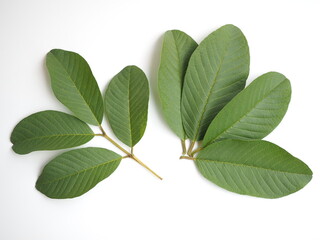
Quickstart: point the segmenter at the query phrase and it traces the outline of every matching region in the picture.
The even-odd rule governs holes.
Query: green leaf
[[[58,100],[71,110],[78,118],[92,125],[100,125],[103,117],[103,100],[97,83],[86,60],[76,53],[58,49],[54,49],[47,54],[46,63],[51,79],[51,83],[53,91]]]
[[[183,32],[178,30],[172,30],[166,32],[164,35],[160,65],[158,73],[158,86],[161,104],[164,116],[169,126],[181,140],[186,138],[182,123],[181,112],[181,97],[184,78],[189,60],[191,55],[198,45],[192,38]]]
[[[121,156],[109,150],[101,148],[85,148],[74,150],[61,154],[48,163],[44,168],[36,183],[36,188],[45,195],[51,198],[56,198],[60,199],[77,197],[87,192],[88,191],[101,181],[111,175],[119,165],[122,158]]]
[[[185,78],[182,96],[182,118],[185,131],[188,137],[193,141],[202,140],[207,129],[212,120],[223,107],[238,93],[244,88],[249,72],[249,65],[250,59],[247,41],[240,29],[232,25],[225,25],[212,33],[200,43],[198,48],[195,50],[190,59]]]
[[[91,140],[94,136],[94,134],[88,125],[75,117],[65,113],[56,111],[43,111],[31,115],[19,122],[12,132],[11,141],[13,144],[13,150],[19,154],[26,154],[33,151],[44,150],[53,150],[69,148],[81,145]]]
[[[203,147],[215,141],[228,138],[237,139],[261,139],[268,135],[279,124],[286,113],[291,96],[291,88],[289,80],[282,74],[274,72],[269,72],[259,77],[255,80],[245,89],[229,102],[219,113],[209,126],[203,141]]]
[[[148,110],[149,88],[147,77],[141,69],[135,66],[127,66],[116,75],[111,81],[105,94],[105,109],[111,128],[118,139],[128,146],[133,147],[140,140],[144,133],[146,127]]]
[[[241,194],[267,198],[279,198],[295,192],[304,187],[312,179],[312,172],[307,165],[287,152],[283,149],[272,143],[260,140],[245,141],[230,139],[211,144],[201,151],[200,151],[196,159],[196,164],[202,175],[210,181],[227,190]]]

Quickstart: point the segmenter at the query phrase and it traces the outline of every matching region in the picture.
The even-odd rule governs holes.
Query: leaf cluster
[[[236,193],[266,198],[279,198],[297,191],[305,186],[312,179],[312,172],[306,164],[275,144],[261,140],[266,136],[279,124],[287,111],[291,96],[291,87],[290,82],[283,74],[276,72],[268,72],[255,79],[245,88],[249,72],[250,59],[248,43],[240,29],[232,25],[225,25],[207,36],[199,45],[187,34],[178,30],[167,31],[164,35],[158,78],[159,93],[164,116],[169,126],[182,141],[183,155],[179,158],[194,160],[197,168],[204,177],[221,187]],[[190,139],[190,145],[186,151],[186,139]]]
[[[249,74],[250,58],[248,43],[240,29],[232,25],[226,25],[209,34],[199,45],[184,32],[177,30],[167,31],[164,35],[158,77],[158,88],[164,116],[170,128],[182,141],[182,159],[193,160],[200,173],[208,180],[223,188],[236,193],[265,198],[279,198],[301,190],[312,178],[312,171],[306,164],[275,144],[262,140],[278,126],[287,111],[291,96],[291,83],[283,74],[276,72],[268,72],[255,79],[245,88]],[[77,147],[86,143],[95,137],[103,137],[120,150],[122,155],[104,148],[90,147],[73,149],[65,152],[52,159],[44,168],[36,183],[36,188],[50,198],[70,198],[77,197],[85,193],[114,172],[124,158],[132,159],[161,179],[158,175],[147,166],[134,154],[133,149],[143,136],[146,128],[148,112],[149,88],[147,77],[141,69],[135,66],[127,66],[113,77],[103,96],[87,61],[77,53],[58,49],[54,49],[47,54],[46,61],[53,92],[59,101],[71,111],[73,115],[57,111],[47,110],[30,115],[17,124],[11,135],[12,149],[19,154],[27,154],[34,151],[67,149]],[[105,115],[114,134],[127,148],[123,147],[108,135],[101,125]],[[101,132],[95,133],[88,125],[97,126]],[[185,140],[189,140],[188,149]]]
[[[160,178],[161,178],[136,157],[133,152],[133,148],[143,136],[146,127],[147,121],[149,94],[149,86],[147,78],[143,71],[135,66],[127,66],[116,75],[110,82],[103,97],[97,83],[86,60],[77,53],[58,49],[54,49],[47,54],[46,63],[51,80],[52,89],[57,99],[71,111],[74,115],[52,110],[39,112],[31,115],[19,122],[14,129],[11,136],[12,148],[17,154],[26,154],[34,151],[66,149],[76,147],[86,143],[96,136],[104,137],[126,155],[122,156],[108,149],[93,147],[75,149],[65,152],[51,160],[44,168],[36,183],[36,188],[50,198],[72,198],[84,194],[105,178],[109,177],[117,168],[123,158],[131,158]],[[131,149],[126,150],[108,135],[102,127],[104,112],[114,133],[119,140]],[[98,126],[101,131],[100,133],[94,133],[88,124]]]

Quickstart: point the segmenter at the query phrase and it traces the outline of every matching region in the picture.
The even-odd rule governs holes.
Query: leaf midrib
[[[209,99],[214,89],[215,84],[216,86],[217,79],[221,69],[221,67],[223,63],[227,52],[228,52],[230,44],[230,40],[224,50],[224,53],[222,59],[219,64],[216,74],[214,78],[214,82],[210,88],[209,93],[206,98],[205,104],[202,111],[201,116],[198,122],[197,130],[196,131],[195,138],[192,140],[195,141],[198,139],[199,131],[200,133],[200,128],[204,113],[205,113],[207,105],[208,105]],[[228,34],[228,41],[229,39],[230,38]]]
[[[198,157],[194,160],[198,161],[198,160],[206,162],[211,162],[229,165],[239,166],[241,167],[254,168],[262,170],[272,171],[280,173],[293,174],[308,176],[312,176],[312,174],[307,174],[292,172],[282,171],[269,168],[265,168],[256,166],[248,165],[237,163],[226,162],[224,161],[211,160],[199,158]]]
[[[19,141],[13,144],[17,144],[20,143],[34,140],[38,139],[42,139],[54,137],[58,137],[71,136],[93,136],[96,134],[92,133],[93,134],[89,133],[91,134],[59,134],[44,136],[34,137],[25,139],[21,141]]]
[[[183,122],[182,119],[181,109],[182,91],[184,83],[184,77],[186,76],[182,76],[183,74],[181,70],[180,72],[178,68],[179,73],[180,73],[178,77],[180,78],[181,75],[180,84],[180,102],[179,106],[180,116],[180,125],[181,129],[180,130],[182,131],[183,139],[184,140],[186,139],[186,135],[182,122]],[[178,57],[178,66],[184,67],[183,66],[181,59],[182,59],[177,45],[177,41],[173,32],[171,32],[173,40],[174,40],[174,45],[176,49]]]
[[[67,70],[57,57],[52,53],[51,53],[63,69],[67,74],[68,77],[73,84],[74,87],[81,97],[86,105],[88,107],[92,114],[98,125],[100,124],[98,120],[95,115],[93,110],[88,103],[79,90],[76,85],[74,81],[72,80],[71,76]]]
[[[79,175],[87,171],[89,171],[102,166],[108,164],[109,164],[116,161],[120,161],[122,158],[120,157],[120,158],[108,161],[109,162],[105,162],[97,165],[93,167],[83,169],[74,173],[64,176],[60,178],[54,179],[55,180],[45,182],[40,184],[39,182],[37,185],[44,185],[51,184],[55,182],[58,182],[64,179],[69,178],[76,175]]]
[[[128,108],[129,122],[129,126],[130,132],[129,130],[130,138],[130,146],[134,145],[133,144],[133,138],[132,134],[133,128],[132,130],[132,125],[131,120],[132,122],[131,115],[130,97],[131,89],[130,90],[131,82],[131,75],[132,69],[130,66],[129,71],[129,77],[128,86],[129,84],[128,89]]]
[[[253,110],[255,109],[255,107],[268,97],[274,90],[278,88],[281,84],[285,83],[286,77],[283,81],[278,84],[268,92],[264,95],[263,96],[256,104],[239,119],[233,123],[227,128],[213,139],[205,145],[209,145],[209,144],[214,142],[215,141],[222,135],[227,132],[231,129],[245,117]]]

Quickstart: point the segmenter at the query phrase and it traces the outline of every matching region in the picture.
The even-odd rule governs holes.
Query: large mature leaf
[[[61,154],[48,163],[44,168],[36,183],[36,188],[45,195],[51,198],[73,198],[81,195],[85,193],[95,186],[98,183],[112,174],[118,166],[122,158],[121,156],[109,150],[101,148],[84,148],[74,150]]]
[[[158,75],[158,86],[161,103],[165,119],[170,127],[181,140],[186,138],[182,123],[181,112],[181,99],[183,82],[188,63],[191,55],[198,45],[192,38],[183,32],[178,30],[172,30],[166,32],[164,36],[161,56],[161,60]]]
[[[39,150],[53,150],[69,148],[81,145],[91,140],[94,136],[94,134],[88,125],[75,117],[65,113],[56,111],[43,111],[31,115],[19,122],[12,132],[11,141],[13,144],[13,149],[16,153],[25,154]]]
[[[97,125],[101,124],[103,116],[103,100],[97,83],[87,62],[79,54],[58,49],[54,49],[47,54],[46,63],[51,79],[51,83],[53,91],[56,97],[80,119],[90,124]]]
[[[135,145],[140,140],[144,133],[146,127],[148,110],[149,90],[148,81],[143,71],[139,68],[135,66],[127,66],[116,75],[111,81],[105,94],[105,110],[111,127],[117,138],[127,145],[131,147]]]
[[[223,107],[238,93],[244,88],[247,77],[249,73],[249,48],[245,37],[240,29],[232,25],[225,25],[211,34],[199,44],[198,48],[195,50],[190,59],[185,78],[182,96],[182,118],[185,131],[188,137],[194,141],[203,139],[204,134],[212,120]]]
[[[239,139],[261,139],[269,134],[280,122],[284,116],[287,110],[291,95],[291,88],[289,80],[282,74],[274,72],[269,72],[259,77],[255,80],[245,89],[229,102],[219,113],[210,125],[205,135],[203,142],[203,147],[215,141],[226,138]]]
[[[260,140],[250,141],[237,140],[229,139],[208,145],[204,150],[200,151],[196,159],[196,164],[202,175],[212,182],[230,191],[242,194],[266,198],[278,198],[295,192],[304,187],[312,179],[312,172],[307,165],[287,152],[283,149],[269,142]]]

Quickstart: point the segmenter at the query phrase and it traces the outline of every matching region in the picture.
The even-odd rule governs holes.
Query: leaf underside
[[[149,86],[147,78],[143,71],[139,68],[135,66],[127,66],[122,70],[113,78],[108,86],[104,99],[105,101],[105,111],[111,127],[118,139],[128,146],[133,147],[142,137],[146,128],[148,111],[149,91]]]
[[[207,146],[204,150],[200,151],[196,159],[196,165],[202,175],[210,181],[225,189],[236,193],[265,198],[279,198],[295,192],[304,187],[312,179],[312,172],[307,165],[287,152],[283,149],[272,143],[260,140],[255,140],[249,141],[228,139]]]
[[[44,150],[53,150],[69,148],[81,145],[91,140],[94,136],[94,134],[88,125],[75,117],[65,113],[56,111],[43,111],[31,115],[19,122],[12,132],[11,141],[13,144],[13,150],[19,154],[26,154],[33,151]]]
[[[58,100],[68,108],[80,119],[92,125],[100,125],[103,117],[103,100],[97,83],[87,62],[79,54],[58,49],[54,49],[47,54],[46,63],[49,74],[51,78],[51,85],[54,93]]]
[[[282,74],[274,72],[269,72],[259,77],[255,80],[245,89],[229,102],[219,113],[211,123],[205,135],[203,142],[203,147],[215,141],[223,139],[261,139],[268,135],[281,121],[287,111],[291,96],[291,88],[289,80]]]
[[[181,109],[184,128],[188,138],[194,141],[203,139],[205,132],[212,120],[223,107],[238,93],[244,88],[249,72],[249,65],[250,59],[247,41],[240,29],[232,25],[225,25],[212,33],[202,41],[193,53],[190,59],[185,78],[182,95],[182,104]]]
[[[44,168],[36,183],[36,188],[48,197],[60,199],[77,197],[85,193],[94,187],[98,183],[112,174],[121,162],[122,157],[119,155],[109,150],[101,148],[83,148],[81,149],[72,150],[58,156],[48,163]]]
[[[178,30],[173,30],[165,32],[164,36],[161,54],[161,59],[158,74],[158,86],[160,99],[164,117],[170,127],[181,140],[186,138],[182,123],[181,112],[181,97],[184,78],[188,63],[191,55],[198,45],[192,38],[183,32]]]

